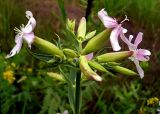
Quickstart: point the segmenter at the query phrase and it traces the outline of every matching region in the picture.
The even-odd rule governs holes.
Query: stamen
[[[20,27],[20,29],[24,28],[24,24],[23,23]]]
[[[127,33],[127,29],[125,29],[123,28],[122,32],[125,33]]]
[[[129,21],[129,18],[128,20],[127,15],[125,15],[125,19],[121,21],[121,24],[126,21]]]
[[[131,42],[133,38],[133,35],[130,35],[129,38],[130,43]]]
[[[14,28],[15,32],[16,33],[21,33],[22,31],[16,27]]]

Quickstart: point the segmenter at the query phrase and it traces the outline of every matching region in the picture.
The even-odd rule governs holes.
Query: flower
[[[22,46],[23,40],[23,39],[28,43],[28,47],[31,48],[31,44],[33,43],[34,39],[34,35],[33,31],[36,25],[36,20],[35,20],[31,11],[26,11],[25,14],[26,12],[26,16],[28,19],[29,20],[26,26],[23,25],[23,23],[21,27],[20,25],[20,29],[16,28],[13,30],[15,30],[17,35],[15,37],[15,43],[16,43],[15,47],[11,50],[10,54],[7,55],[6,58],[9,58],[13,56],[18,53],[19,53],[20,50]]]
[[[14,74],[12,70],[8,70],[3,73],[3,78],[9,82],[11,85],[15,80]]]
[[[134,51],[133,55],[130,57],[129,57],[135,64],[138,72],[141,78],[145,77],[144,76],[144,72],[140,65],[139,66],[139,61],[148,61],[149,59],[150,54],[151,56],[151,52],[149,50],[143,49],[138,49],[138,45],[141,43],[143,34],[142,32],[139,32],[133,44],[132,42],[131,42],[133,38],[133,37],[131,34],[129,37],[129,39],[128,39],[123,35],[120,36],[123,37],[124,42],[128,45],[130,51]]]
[[[103,9],[98,12],[98,16],[106,28],[111,29],[113,29],[110,36],[110,40],[112,47],[114,51],[119,51],[121,48],[118,42],[118,39],[119,35],[120,35],[127,32],[127,30],[122,27],[122,23],[127,20],[128,21],[130,20],[128,20],[126,15],[126,17],[122,22],[121,20],[120,25],[117,21],[117,20],[109,16],[108,16],[107,12]]]

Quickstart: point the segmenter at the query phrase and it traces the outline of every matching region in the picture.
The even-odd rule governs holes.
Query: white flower
[[[98,12],[98,16],[106,28],[113,29],[110,36],[110,40],[112,47],[114,51],[119,51],[121,48],[118,42],[118,37],[122,34],[127,32],[127,30],[122,27],[122,23],[127,20],[128,22],[127,15],[126,17],[123,21],[122,20],[120,24],[119,24],[116,19],[112,18],[113,17],[108,16],[107,12],[103,9],[102,10]]]
[[[31,44],[33,43],[34,39],[34,35],[33,31],[36,25],[36,21],[34,17],[33,16],[32,12],[30,11],[26,11],[25,14],[26,12],[26,16],[28,19],[29,20],[26,26],[23,25],[23,23],[21,27],[20,25],[20,29],[16,28],[13,30],[15,30],[17,35],[15,37],[15,43],[16,43],[15,47],[11,50],[10,54],[7,55],[6,58],[9,58],[13,56],[18,53],[19,53],[20,50],[22,46],[23,40],[24,40],[28,43],[28,47],[31,48]]]

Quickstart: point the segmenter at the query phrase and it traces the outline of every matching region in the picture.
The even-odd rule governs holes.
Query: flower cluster
[[[154,105],[158,103],[159,101],[160,100],[156,97],[152,97],[154,98],[149,98],[147,101],[147,105]]]
[[[12,70],[8,70],[3,73],[3,78],[9,82],[11,84],[15,81],[16,77],[15,79],[14,72]]]
[[[132,42],[131,42],[133,38],[133,37],[131,34],[129,38],[126,38],[124,34],[125,33],[128,31],[122,27],[122,23],[127,20],[128,22],[127,15],[126,17],[119,25],[117,21],[117,20],[109,16],[108,16],[107,12],[103,9],[102,10],[98,12],[98,15],[100,19],[103,23],[106,28],[113,29],[110,36],[110,40],[112,47],[114,51],[119,51],[121,48],[118,42],[119,35],[120,37],[128,46],[129,50],[134,52],[131,58],[130,56],[130,58],[135,64],[138,72],[141,78],[145,77],[144,76],[144,72],[142,68],[140,67],[139,62],[140,61],[148,61],[149,59],[149,55],[150,57],[151,53],[149,50],[143,49],[138,49],[138,45],[141,43],[143,34],[142,32],[139,32],[133,44]]]
[[[128,39],[125,35],[126,31],[128,30],[122,27],[123,22],[128,21],[130,20],[127,17],[122,21],[120,23],[115,19],[109,16],[108,16],[107,12],[103,9],[102,10],[98,12],[98,16],[104,25],[107,29],[96,35],[95,36],[96,31],[93,31],[87,34],[86,33],[86,19],[83,17],[80,22],[79,25],[77,32],[77,40],[79,44],[79,48],[78,52],[74,52],[76,51],[71,49],[66,48],[62,50],[53,44],[34,35],[33,31],[36,25],[36,21],[33,15],[30,11],[26,11],[26,16],[29,20],[26,26],[22,25],[21,27],[20,25],[20,31],[18,28],[14,28],[17,34],[15,37],[15,43],[16,43],[15,47],[11,50],[10,54],[5,57],[7,58],[11,57],[20,52],[22,45],[24,39],[27,43],[29,48],[31,48],[32,43],[40,49],[44,51],[49,54],[62,58],[64,61],[68,57],[73,59],[78,57],[79,61],[79,65],[80,69],[84,75],[88,78],[91,78],[98,81],[102,81],[102,79],[97,73],[93,71],[90,67],[91,65],[94,69],[109,73],[110,74],[102,65],[101,63],[113,62],[117,60],[122,60],[120,59],[128,58],[134,62],[136,66],[138,72],[141,78],[145,77],[144,76],[144,72],[140,65],[139,66],[139,61],[148,61],[151,54],[150,50],[142,49],[138,48],[138,45],[141,43],[143,34],[140,31],[135,39],[134,43],[132,43],[133,36],[131,34]],[[129,51],[118,52],[108,53],[95,57],[96,61],[92,61],[93,56],[93,52],[95,52],[100,49],[101,49],[104,43],[107,39],[107,37],[110,37],[110,41],[113,49],[113,51],[117,51],[121,50],[121,46],[120,46],[118,41],[119,37],[128,45]],[[135,73],[129,70],[122,67],[117,66],[112,68],[122,73],[131,75],[135,75]],[[67,29],[71,29],[70,31],[75,35],[74,31],[75,23],[74,21],[72,22],[68,20],[68,22]],[[84,48],[82,48],[82,44],[84,41],[88,41]]]

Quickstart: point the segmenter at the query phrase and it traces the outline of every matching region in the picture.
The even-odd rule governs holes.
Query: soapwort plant
[[[123,22],[127,20],[128,21],[127,17],[119,24],[117,20],[109,16],[106,11],[103,9],[98,12],[98,16],[106,28],[105,30],[97,34],[95,30],[91,32],[87,33],[86,20],[83,16],[81,19],[76,33],[75,29],[75,20],[66,20],[66,26],[65,31],[63,31],[65,38],[63,39],[58,35],[59,40],[54,43],[45,40],[37,36],[33,31],[36,25],[36,21],[31,11],[26,11],[26,16],[29,20],[26,26],[22,25],[20,28],[20,30],[16,28],[15,30],[17,35],[15,36],[15,40],[16,46],[11,50],[10,54],[5,57],[8,58],[12,57],[19,53],[24,40],[28,45],[29,49],[27,49],[29,53],[38,59],[44,61],[53,68],[51,72],[46,71],[45,74],[50,76],[63,83],[67,83],[68,87],[68,96],[71,108],[75,114],[80,114],[81,104],[82,102],[81,85],[84,82],[92,81],[103,82],[104,77],[101,75],[104,74],[112,76],[116,76],[112,71],[127,75],[133,76],[134,75],[138,75],[137,73],[131,70],[121,66],[116,62],[118,61],[130,58],[135,64],[142,79],[143,75],[139,71],[139,67],[137,62],[145,60],[145,62],[149,60],[150,51],[141,49],[137,49],[138,44],[142,41],[142,37],[138,35],[136,39],[134,44],[131,43],[131,40],[124,36],[127,31],[123,26]],[[111,52],[103,53],[99,52],[104,48],[109,37],[110,37],[111,44],[115,52]],[[118,42],[119,36],[128,46],[130,51],[119,51],[121,48]],[[31,45],[36,47],[46,54],[39,54],[31,51]]]

